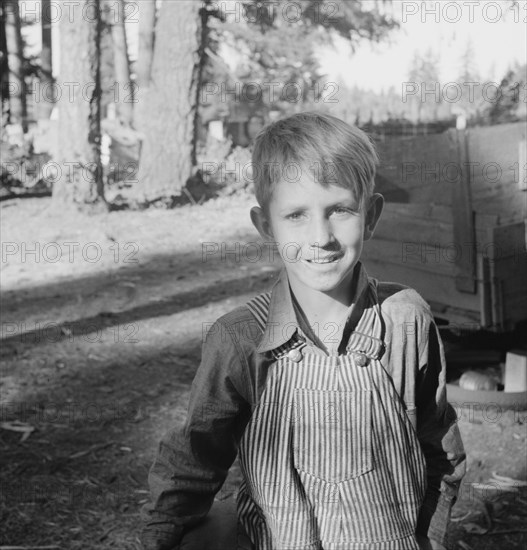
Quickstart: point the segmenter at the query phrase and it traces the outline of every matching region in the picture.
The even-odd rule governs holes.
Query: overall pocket
[[[336,483],[355,478],[373,470],[372,433],[372,390],[342,391],[326,391],[303,389],[295,389],[294,398],[295,416],[293,426],[293,461],[296,469],[330,483]]]

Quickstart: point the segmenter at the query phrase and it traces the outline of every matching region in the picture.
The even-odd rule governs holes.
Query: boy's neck
[[[309,317],[327,318],[341,311],[345,312],[352,305],[359,282],[360,270],[360,263],[356,263],[353,270],[342,284],[338,288],[330,292],[317,291],[299,283],[293,278],[289,278],[289,285],[298,304]]]
[[[293,280],[289,280],[290,287],[293,295],[293,299],[296,303],[309,327],[313,328],[317,327],[318,335],[323,337],[324,331],[324,326],[327,325],[328,331],[334,336],[342,337],[347,320],[355,297],[359,274],[359,270],[357,267],[350,277],[349,283],[341,286],[338,292],[328,293],[320,292],[298,284]],[[336,349],[331,350],[329,345],[326,345],[329,351],[336,351]],[[337,325],[338,331],[334,332]]]
[[[344,316],[352,303],[353,296],[351,292],[347,295],[343,293],[340,295],[326,293],[310,289],[302,285],[296,285],[294,280],[289,280],[290,287],[296,301],[302,310],[308,321],[312,322],[318,322],[331,320],[335,321]]]

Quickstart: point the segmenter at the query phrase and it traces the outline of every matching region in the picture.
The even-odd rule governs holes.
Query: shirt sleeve
[[[250,415],[250,407],[244,397],[246,390],[242,360],[234,334],[219,320],[211,327],[203,345],[201,362],[192,384],[187,418],[184,427],[170,430],[162,439],[149,475],[151,502],[142,507],[141,516],[144,523],[141,540],[145,550],[172,550],[178,547],[185,532],[195,526],[206,516],[212,505],[215,494],[219,491],[236,456],[239,442]]]
[[[437,327],[432,319],[424,328],[426,333],[422,335],[420,359],[420,366],[416,382],[417,433],[427,464],[427,490],[418,520],[417,533],[430,538],[447,547],[447,529],[452,507],[457,497],[458,490],[466,468],[466,457],[458,427],[456,414],[452,406],[447,403],[446,386],[446,365],[442,343]]]

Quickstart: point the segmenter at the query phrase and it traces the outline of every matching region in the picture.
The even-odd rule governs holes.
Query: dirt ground
[[[1,458],[0,483],[0,546],[45,547],[65,549],[138,549],[139,509],[147,498],[147,474],[158,440],[167,428],[184,420],[191,380],[198,365],[203,331],[220,315],[271,286],[279,267],[266,247],[246,244],[259,241],[247,214],[252,198],[239,196],[218,198],[201,206],[185,206],[172,211],[116,212],[91,216],[53,207],[49,198],[11,200],[0,203],[2,239],[2,344],[0,442]],[[468,454],[468,471],[452,516],[451,535],[458,548],[481,550],[526,548],[527,488],[513,480],[527,480],[526,411],[458,408],[460,427]],[[494,473],[514,481],[493,478]]]

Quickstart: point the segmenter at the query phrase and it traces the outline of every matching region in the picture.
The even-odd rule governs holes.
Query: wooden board
[[[405,204],[394,202],[385,202],[384,208],[381,218],[399,216],[403,219],[416,218],[420,218],[433,223],[437,221],[452,224],[453,222],[453,215],[451,207],[443,204],[429,203],[419,203]],[[476,230],[482,230],[500,225],[500,219],[499,215],[490,213],[488,214],[478,214],[475,219],[476,225]]]
[[[487,254],[492,288],[491,297],[495,297],[496,307],[498,311],[495,321],[499,329],[511,330],[516,322],[527,318],[527,255],[525,247],[525,222],[496,227],[491,231],[493,246],[488,248]]]
[[[497,197],[490,197],[482,199],[473,199],[473,205],[477,215],[482,214],[499,214],[500,224],[508,224],[524,220],[526,218],[527,206],[527,193],[524,192],[524,196],[518,197],[514,195],[501,195]]]
[[[457,152],[460,169],[457,173],[457,178],[452,187],[453,238],[456,250],[470,247],[466,252],[456,256],[456,265],[455,284],[458,291],[474,294],[476,290],[476,238],[472,205],[470,173],[466,167],[468,162],[467,151],[467,136],[465,131],[454,131],[448,131],[453,155]]]
[[[390,191],[397,189],[406,194],[408,203],[423,202],[433,202],[440,203],[444,201],[444,195],[449,193],[451,184],[445,180],[444,174],[448,175],[449,163],[457,162],[457,158],[452,158],[452,153],[447,134],[437,134],[433,135],[405,138],[395,137],[386,139],[376,145],[380,156],[380,166],[378,171],[381,181],[378,185],[378,192],[383,192],[382,179],[390,183]],[[445,204],[451,203],[449,197]]]
[[[428,272],[439,273],[446,276],[454,277],[456,273],[456,269],[454,260],[454,251],[426,243],[401,243],[376,237],[366,243],[363,250],[362,258],[368,260],[385,262],[424,272]]]
[[[413,204],[421,203],[451,206],[453,189],[457,181],[457,172],[464,165],[469,170],[473,209],[476,213],[495,214],[508,223],[525,219],[527,212],[527,193],[522,190],[518,179],[525,176],[525,167],[520,152],[520,143],[526,139],[526,126],[523,122],[466,129],[467,143],[467,157],[461,159],[453,152],[449,142],[449,131],[442,134],[402,138],[390,136],[377,144],[380,159],[378,191],[382,193],[385,187],[389,199]]]
[[[512,256],[518,259],[526,254],[526,225],[524,221],[516,223],[495,227],[489,230],[489,241],[494,245],[488,248],[487,254],[490,259],[495,261],[504,258]]]
[[[526,127],[525,123],[520,122],[473,128],[468,130],[468,140],[470,161],[473,162],[475,167],[479,169],[491,163],[497,163],[501,166],[503,173],[507,173],[510,166],[519,161],[518,154],[518,143],[526,138]]]
[[[527,318],[527,256],[524,255],[519,257],[512,256],[508,258],[503,258],[495,262],[490,262],[491,277],[494,279],[493,283],[496,287],[496,292],[498,295],[498,300],[501,311],[499,317],[502,321],[502,327],[497,327],[500,329],[511,330],[516,322],[523,320]]]
[[[521,190],[519,178],[525,176],[520,146],[526,140],[526,125],[522,122],[490,127],[471,128],[462,133],[451,131],[438,135],[401,138],[388,137],[377,144],[382,163],[379,172],[379,192],[387,191],[387,197],[398,202],[387,203],[372,241],[364,245],[364,260],[373,275],[386,280],[394,280],[414,288],[448,318],[477,318],[480,325],[498,330],[509,329],[518,321],[527,319],[527,263],[525,252],[526,235],[524,223],[527,217],[527,192]],[[464,252],[460,258],[454,258],[459,251]],[[474,293],[458,292],[463,289]],[[479,266],[473,262],[479,258]]]
[[[414,209],[418,213],[414,205],[386,205],[378,224],[373,239],[377,238],[394,241],[400,243],[427,243],[448,248],[455,247],[453,218],[451,209],[442,206],[437,209],[428,217],[424,214],[419,216],[408,214],[409,210]],[[493,226],[498,217],[491,215],[476,216],[475,238],[463,240],[457,249],[467,249],[465,243],[475,243],[476,247],[480,247],[488,243],[489,236],[488,229]],[[441,217],[433,217],[440,212],[446,214]]]
[[[365,258],[364,263],[369,275],[384,281],[397,282],[413,288],[422,295],[425,300],[446,306],[454,306],[459,309],[463,309],[480,314],[480,304],[478,296],[474,294],[459,293],[456,289],[453,277],[435,272],[423,272],[415,269],[409,265],[393,264],[386,261],[379,261],[369,258]]]

